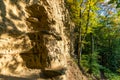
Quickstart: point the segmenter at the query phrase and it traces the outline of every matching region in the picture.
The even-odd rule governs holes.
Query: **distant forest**
[[[92,75],[99,79],[118,80],[120,80],[120,0],[66,0],[66,5],[69,11],[71,20],[75,23],[74,33],[75,39],[74,47],[75,51],[74,52],[75,60],[78,65],[83,72],[83,73]]]

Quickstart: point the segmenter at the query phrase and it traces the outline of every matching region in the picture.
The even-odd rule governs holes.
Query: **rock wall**
[[[15,73],[19,73],[27,68],[34,69],[41,69],[42,71],[49,70],[59,70],[68,68],[69,69],[70,64],[68,64],[68,57],[70,60],[70,40],[69,36],[70,28],[70,21],[67,10],[65,6],[64,0],[0,0],[0,73],[3,74]],[[67,74],[61,79],[63,80],[67,80],[67,78],[71,75]],[[67,71],[70,72],[70,70]]]

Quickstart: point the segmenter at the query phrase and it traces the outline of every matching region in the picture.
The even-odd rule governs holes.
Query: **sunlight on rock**
[[[21,57],[17,54],[13,55],[8,55],[10,54],[6,55],[8,54],[4,55],[0,55],[1,59],[0,60],[0,67],[1,71],[0,69],[1,74],[9,74],[19,72],[23,70],[25,66],[23,65],[23,61]]]
[[[1,44],[0,47],[0,54],[11,54],[22,53],[22,52],[30,50],[32,47],[31,48],[31,43],[28,37],[26,36],[24,36],[24,38],[19,37],[21,38],[18,37],[17,39],[13,38],[7,34],[3,34],[1,35],[0,44]]]
[[[51,74],[52,70],[54,73],[56,69],[60,75],[59,75],[54,79],[57,80],[67,80],[68,75],[66,74],[67,70],[67,68],[65,71],[61,70],[68,67],[67,61],[67,57],[70,57],[69,51],[70,47],[69,33],[69,29],[67,33],[67,28],[69,28],[65,25],[68,25],[67,21],[68,11],[66,10],[64,0],[13,0],[0,0],[0,72],[0,76],[6,77],[6,80],[9,80],[8,77],[12,80],[25,80],[23,79],[37,80],[37,78],[41,77],[40,73],[42,73],[41,71],[48,70]],[[62,73],[59,71],[63,71],[65,73],[64,74],[60,74]],[[42,74],[42,78],[44,75]],[[45,80],[47,79],[42,79]]]

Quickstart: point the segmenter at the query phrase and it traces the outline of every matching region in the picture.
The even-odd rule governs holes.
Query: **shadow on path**
[[[0,80],[2,79],[3,80],[30,80],[32,79],[18,77],[12,76],[0,75]],[[33,80],[34,80],[34,79],[33,78]]]

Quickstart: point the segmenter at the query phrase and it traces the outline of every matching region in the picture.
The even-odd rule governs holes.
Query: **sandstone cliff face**
[[[34,69],[41,69],[42,71],[49,70],[57,70],[65,68],[66,69],[67,67],[67,70],[64,75],[61,79],[64,80],[70,80],[70,75],[73,75],[78,69],[76,66],[77,70],[72,72],[75,72],[73,73],[69,70],[75,67],[73,63],[74,67],[70,66],[71,65],[73,61],[69,61],[70,59],[70,48],[69,29],[70,24],[67,10],[65,6],[64,0],[0,0],[0,73],[5,75],[8,74],[14,74],[18,73],[19,74],[24,70],[29,69],[27,68]],[[72,80],[80,80],[81,76],[80,78],[76,73],[76,76],[72,76]],[[59,78],[55,79],[58,80]],[[77,73],[80,74],[80,72]]]

